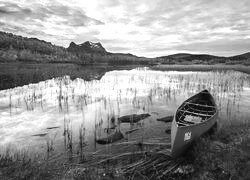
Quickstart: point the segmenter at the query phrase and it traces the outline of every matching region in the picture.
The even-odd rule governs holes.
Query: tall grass
[[[190,179],[248,179],[250,176],[250,164],[249,166],[250,158],[250,153],[249,148],[245,148],[250,145],[249,130],[249,125],[247,126],[242,124],[240,125],[223,127],[213,135],[204,137],[199,139],[194,145],[192,149],[188,152],[186,156],[187,160],[191,163],[194,168],[194,172]]]

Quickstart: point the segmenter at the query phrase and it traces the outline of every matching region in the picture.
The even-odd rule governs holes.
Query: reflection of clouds
[[[85,81],[81,79],[70,80],[68,76],[61,78],[57,78],[41,82],[36,84],[32,84],[7,90],[0,91],[0,116],[1,114],[0,128],[1,136],[6,138],[0,138],[0,143],[2,144],[22,142],[26,141],[31,144],[40,143],[35,139],[29,136],[46,131],[46,127],[51,127],[60,126],[55,131],[63,134],[64,121],[65,117],[72,126],[73,133],[77,134],[82,123],[86,129],[86,138],[93,138],[93,132],[97,124],[99,136],[103,133],[102,129],[107,127],[108,121],[112,116],[116,117],[128,114],[148,112],[154,111],[163,115],[170,112],[173,113],[179,104],[192,95],[205,88],[210,90],[214,96],[223,116],[230,117],[237,111],[242,112],[237,116],[244,115],[248,115],[248,108],[250,100],[250,88],[249,75],[240,72],[232,71],[199,72],[159,71],[154,71],[145,68],[126,71],[114,71],[108,72],[99,80]],[[61,136],[56,137],[60,140]]]

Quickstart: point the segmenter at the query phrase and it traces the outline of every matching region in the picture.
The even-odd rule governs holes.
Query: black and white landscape
[[[250,111],[250,1],[216,0],[180,0],[176,1],[164,0],[135,0],[131,1],[119,0],[54,0],[14,1],[0,0],[0,179],[42,179],[71,179],[75,180],[122,179],[250,179],[250,137]]]

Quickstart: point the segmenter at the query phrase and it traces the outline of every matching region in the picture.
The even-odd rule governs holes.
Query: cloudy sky
[[[24,36],[35,37],[51,42],[54,44],[67,47],[71,41],[78,43],[84,42],[88,40],[95,42],[101,42],[107,51],[130,53],[141,56],[152,57],[182,52],[201,53],[206,53],[227,56],[238,54],[250,51],[250,0],[140,0],[11,0],[0,0],[0,30],[13,33]]]

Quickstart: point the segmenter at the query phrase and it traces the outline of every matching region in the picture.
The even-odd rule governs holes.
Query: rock
[[[129,134],[138,130],[140,129],[138,128],[134,128],[136,129],[132,129],[125,132],[125,134]]]
[[[95,141],[99,144],[107,144],[115,142],[124,138],[123,134],[119,131],[116,131],[116,132],[106,137],[98,139]]]
[[[210,144],[212,145],[210,146],[212,150],[219,151],[220,151],[226,148],[228,146],[226,144],[219,141],[214,141]]]
[[[170,134],[171,134],[171,129],[167,129],[166,128],[165,133]]]
[[[186,175],[190,174],[194,172],[194,170],[193,166],[189,164],[190,165],[184,165],[177,168],[174,172],[174,173],[179,174]]]
[[[118,121],[122,123],[136,123],[150,116],[151,115],[147,113],[145,114],[135,114],[123,116],[118,118]]]
[[[166,122],[164,123],[172,122],[174,117],[172,114],[171,116],[167,116],[162,118],[158,118],[157,121]]]

